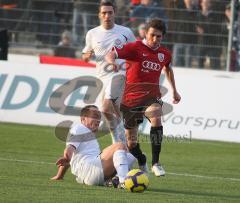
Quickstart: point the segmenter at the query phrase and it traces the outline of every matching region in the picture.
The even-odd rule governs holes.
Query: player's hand
[[[176,91],[173,93],[173,104],[176,104],[180,102],[181,98],[180,94]]]
[[[56,163],[56,164],[58,167],[63,166],[69,166],[69,161],[64,157],[62,157],[58,159]]]
[[[87,62],[90,60],[93,55],[93,51],[90,51],[82,54],[82,59]]]
[[[59,177],[58,175],[55,176],[50,179],[53,180],[63,180],[63,177]]]
[[[115,53],[112,49],[112,51],[108,52],[106,56],[105,57],[106,62],[110,65],[112,65],[112,69],[114,72],[118,72],[119,71],[119,67],[115,62]]]

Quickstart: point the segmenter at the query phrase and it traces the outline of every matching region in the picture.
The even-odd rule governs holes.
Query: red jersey
[[[171,54],[169,50],[163,47],[160,47],[155,50],[150,48],[141,41],[137,41],[135,42],[127,44],[121,48],[115,48],[118,58],[124,59],[128,60],[129,64],[127,64],[125,88],[122,101],[122,104],[129,107],[134,107],[146,104],[147,100],[161,98],[160,87],[159,81],[161,72],[163,67],[170,68],[171,60]]]

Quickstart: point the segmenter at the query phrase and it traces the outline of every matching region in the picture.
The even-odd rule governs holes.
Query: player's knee
[[[106,116],[107,115],[109,110],[108,110],[107,106],[103,106],[102,109],[102,113]]]
[[[152,104],[151,106],[146,109],[145,114],[149,119],[154,118],[160,118],[162,113],[162,109],[160,105],[158,104]]]
[[[150,118],[151,125],[154,126],[161,126],[162,125],[161,122],[161,117],[159,116],[154,117]]]
[[[108,116],[108,111],[109,113],[108,107],[105,105],[103,105],[101,109],[103,114],[104,114],[105,117]]]
[[[113,107],[113,102],[109,99],[105,99],[103,102],[102,108],[102,112],[104,113],[108,113],[112,111]]]

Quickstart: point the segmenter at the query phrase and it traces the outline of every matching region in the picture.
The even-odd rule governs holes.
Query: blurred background
[[[116,23],[130,27],[134,32],[138,39],[144,38],[144,28],[145,24],[149,19],[157,17],[163,19],[167,25],[168,31],[163,42],[173,53],[173,65],[178,67],[221,70],[236,71],[240,71],[240,0],[115,0],[117,11]],[[0,0],[0,33],[1,59],[7,59],[6,50],[8,46],[8,53],[12,53],[32,55],[42,55],[59,56],[77,58],[81,56],[81,51],[84,45],[85,35],[88,30],[99,25],[98,14],[98,8],[99,0]]]

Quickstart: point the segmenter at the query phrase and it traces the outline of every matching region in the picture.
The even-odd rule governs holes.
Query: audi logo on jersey
[[[155,71],[159,71],[161,68],[160,64],[154,62],[148,61],[143,61],[142,63],[142,67],[146,69],[149,69]]]

